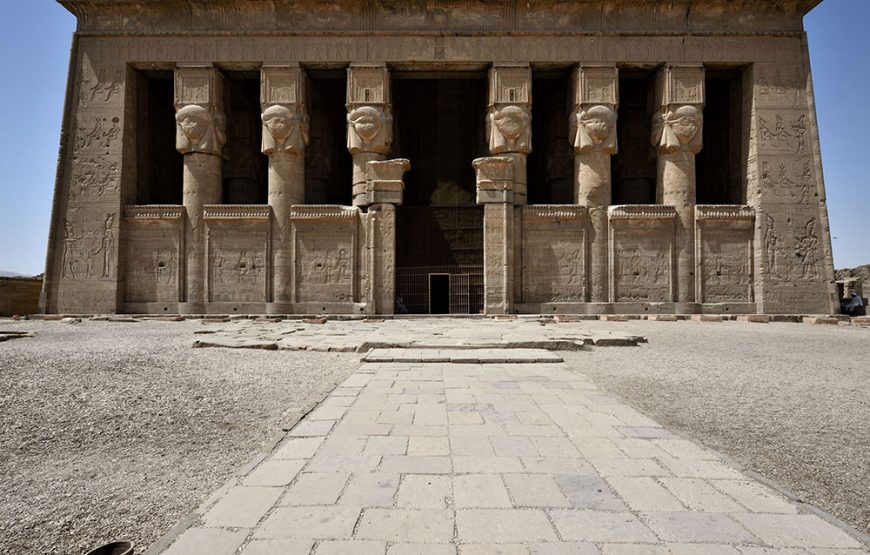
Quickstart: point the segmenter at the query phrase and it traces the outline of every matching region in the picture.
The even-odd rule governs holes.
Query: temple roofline
[[[460,9],[445,10],[434,6],[396,5],[377,0],[308,1],[302,9],[287,0],[213,0],[207,3],[184,0],[57,0],[77,17],[79,32],[107,32],[136,35],[153,33],[234,31],[303,33],[315,31],[414,32],[529,32],[610,33],[645,31],[668,33],[721,32],[740,33],[802,31],[802,17],[822,0],[660,0],[639,3],[635,0],[579,0],[557,3],[545,0],[530,3],[517,0],[498,0],[487,3],[470,1]]]

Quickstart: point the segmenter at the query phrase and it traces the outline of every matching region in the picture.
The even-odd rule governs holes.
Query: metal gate
[[[484,297],[483,278],[483,206],[411,206],[397,208],[396,261],[396,313],[427,314],[432,312],[430,284],[430,274],[449,274],[449,314],[477,314],[483,312]]]

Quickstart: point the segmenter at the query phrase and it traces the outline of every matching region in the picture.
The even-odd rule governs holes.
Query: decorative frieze
[[[267,205],[240,205],[219,204],[215,205],[207,205],[203,206],[203,219],[208,220],[268,220],[271,216],[271,208]]]
[[[183,206],[177,205],[127,205],[124,214],[126,220],[130,221],[147,220],[180,220],[185,212]]]
[[[613,205],[608,208],[608,216],[611,221],[616,220],[675,220],[677,217],[677,212],[674,206],[658,205]]]
[[[307,219],[311,220],[328,219],[353,219],[357,217],[359,213],[359,209],[354,207],[349,207],[337,205],[293,205],[290,210],[290,219]]]
[[[746,205],[695,205],[695,219],[699,222],[714,221],[743,222],[754,223],[755,215],[755,211],[753,207]]]
[[[557,221],[580,220],[588,218],[588,210],[585,206],[565,205],[530,205],[522,207],[523,221]]]

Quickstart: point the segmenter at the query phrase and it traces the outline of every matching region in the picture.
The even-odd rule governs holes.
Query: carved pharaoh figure
[[[197,152],[219,155],[226,141],[225,130],[225,117],[221,114],[213,114],[206,109],[198,105],[192,104],[180,108],[176,114],[177,133],[176,138],[176,149],[183,154]]]
[[[276,104],[265,109],[262,114],[263,129],[262,140],[262,152],[267,155],[283,152],[295,154],[302,154],[309,141],[309,122],[302,104],[296,105],[296,109],[292,110],[284,105]]]
[[[487,131],[490,150],[491,154],[515,152],[527,153],[531,152],[531,115],[527,109],[514,105],[509,105],[495,108],[487,115],[488,122]]]

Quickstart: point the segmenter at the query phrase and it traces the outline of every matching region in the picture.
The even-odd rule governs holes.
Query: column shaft
[[[694,207],[696,203],[695,170],[695,153],[682,151],[670,154],[661,154],[658,158],[658,182],[661,186],[661,199],[659,203],[675,207],[677,212],[675,235],[675,245],[677,269],[677,303],[691,303],[695,301],[694,256]]]
[[[221,157],[207,153],[191,152],[184,155],[183,186],[183,204],[186,214],[185,252],[186,266],[185,280],[186,286],[185,300],[189,305],[192,312],[202,312],[206,301],[207,259],[206,253],[205,226],[202,217],[204,205],[220,203],[222,195],[221,176]]]
[[[575,168],[576,176],[575,187],[577,204],[588,206],[589,222],[589,261],[590,265],[589,278],[589,300],[593,302],[608,302],[608,222],[607,209],[611,200],[611,155],[601,151],[575,155]]]
[[[293,265],[289,215],[292,204],[304,204],[304,156],[286,152],[277,152],[269,157],[268,190],[268,203],[272,209],[273,290],[271,301],[277,303],[288,303],[293,301],[291,278]]]

